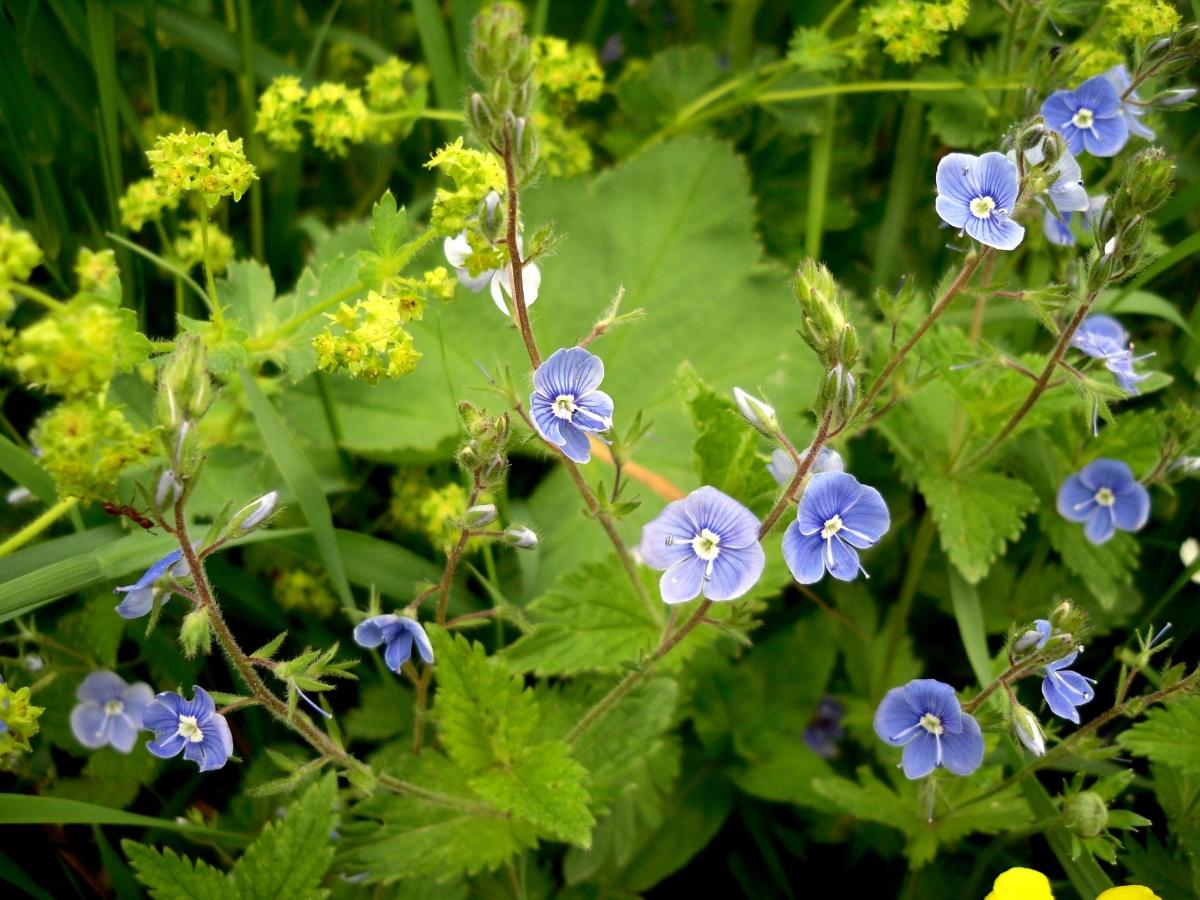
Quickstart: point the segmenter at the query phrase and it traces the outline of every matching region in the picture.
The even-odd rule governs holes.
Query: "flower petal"
[[[150,587],[130,589],[122,601],[115,609],[122,618],[131,620],[146,616],[152,609],[154,598],[154,589]]]
[[[77,687],[75,693],[76,698],[81,701],[92,700],[102,705],[111,700],[121,700],[128,686],[126,682],[118,675],[108,670],[98,670],[90,673],[83,679]]]
[[[534,384],[536,389],[551,399],[563,394],[578,398],[597,389],[604,379],[604,363],[599,357],[580,347],[571,347],[557,350],[543,362],[534,373]]]
[[[1089,542],[1095,545],[1100,545],[1108,541],[1115,532],[1115,523],[1111,508],[1095,506],[1090,513],[1085,524],[1084,532]]]
[[[699,533],[700,527],[690,515],[685,500],[678,500],[668,504],[657,517],[643,527],[639,553],[646,565],[657,570],[666,570],[694,554],[691,544],[692,539]]]
[[[1016,203],[1019,189],[1018,173],[1015,163],[999,152],[991,151],[981,155],[975,168],[975,177],[982,196],[988,196],[993,199],[997,208],[1005,210],[1011,214]]]
[[[577,463],[584,464],[590,461],[591,452],[590,443],[587,434],[571,423],[564,423],[561,430],[564,440],[561,446],[564,454]]]
[[[1008,251],[1015,249],[1024,239],[1025,228],[1006,215],[993,214],[987,218],[970,217],[964,227],[967,234],[984,244],[999,250]]]
[[[178,727],[182,698],[171,692],[161,692],[143,709],[143,727],[154,732],[160,737],[174,733]]]
[[[109,732],[109,742],[113,748],[122,753],[130,753],[138,737],[138,729],[126,714],[118,714],[107,717],[110,721]]]
[[[782,542],[782,550],[786,564],[796,581],[802,584],[812,584],[821,580],[825,573],[825,567],[823,558],[824,542],[818,535],[802,535],[798,522],[792,522],[785,531]]]
[[[907,778],[914,780],[921,778],[931,773],[938,763],[939,752],[938,739],[932,734],[923,729],[919,729],[915,738],[905,746],[902,756],[902,768]]]
[[[1138,482],[1133,481],[1123,490],[1116,492],[1116,498],[1112,509],[1114,522],[1117,528],[1130,532],[1138,531],[1146,524],[1150,511],[1150,499],[1149,494],[1145,487]]]
[[[1079,523],[1087,521],[1092,511],[1096,508],[1095,497],[1096,489],[1087,487],[1083,482],[1079,472],[1068,477],[1062,484],[1059,489],[1056,500],[1056,509],[1061,516],[1069,521]]]
[[[387,642],[384,654],[384,659],[388,668],[394,672],[400,672],[404,664],[410,658],[413,645],[413,635],[406,630],[398,634],[392,639]]]
[[[907,698],[908,686],[891,688],[885,695],[877,708],[873,720],[873,727],[878,737],[890,746],[902,746],[913,740],[918,734],[920,717]]]
[[[1105,458],[1101,458],[1092,462],[1079,472],[1079,477],[1083,484],[1094,491],[1102,487],[1107,487],[1115,493],[1121,492],[1126,486],[1135,481],[1131,470],[1127,464],[1121,461]]]
[[[713,601],[729,601],[741,596],[757,583],[765,565],[765,555],[761,544],[755,543],[749,547],[741,548],[727,548],[722,550],[713,565],[712,577],[703,587],[704,596]]]
[[[157,739],[146,742],[146,749],[154,755],[164,759],[172,758],[178,755],[184,748],[186,741],[181,735],[174,734],[161,740]]]
[[[839,580],[850,581],[856,579],[862,568],[858,554],[848,543],[835,537],[825,541],[823,549],[825,565],[830,575]]]
[[[965,211],[971,200],[978,196],[975,190],[976,186],[972,179],[972,175],[978,162],[978,157],[963,153],[949,153],[940,159],[936,170],[935,179],[938,197],[954,198],[960,202]]]
[[[937,717],[946,732],[956,733],[962,730],[962,716],[961,707],[952,686],[933,679],[915,679],[905,686],[905,696],[917,719],[929,712]]]
[[[968,714],[962,714],[962,730],[957,733],[946,732],[941,736],[942,750],[942,765],[948,770],[956,775],[965,776],[971,774],[981,765],[984,755],[984,743],[980,727],[974,717]]]
[[[1082,129],[1084,148],[1091,154],[1098,157],[1109,157],[1118,154],[1129,139],[1128,127],[1123,116],[1115,115],[1110,118],[1097,117],[1090,129]]]
[[[874,545],[890,528],[890,515],[886,505],[879,491],[872,487],[863,485],[856,501],[842,515],[844,529],[839,533],[848,543],[860,549],[865,549]]]
[[[108,744],[108,721],[111,717],[105,715],[102,705],[94,701],[89,700],[76,705],[70,713],[70,725],[72,732],[79,743],[90,749],[97,749]]]
[[[139,682],[128,687],[124,693],[123,700],[125,707],[125,714],[135,728],[139,729],[143,727],[145,709],[154,699],[154,691],[147,683]]]
[[[689,556],[667,570],[660,580],[660,591],[663,601],[669,604],[688,602],[699,595],[704,584],[704,576],[707,562],[691,552]]]
[[[758,543],[759,519],[742,504],[726,494],[711,486],[702,486],[688,495],[684,500],[690,516],[701,529],[706,528],[719,535],[721,548],[746,548]]]
[[[356,626],[353,633],[354,639],[358,645],[368,649],[377,647],[386,641],[385,627],[394,624],[397,617],[393,614],[372,617],[363,621]]]

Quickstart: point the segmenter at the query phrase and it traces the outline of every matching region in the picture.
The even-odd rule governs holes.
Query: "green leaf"
[[[233,867],[232,875],[243,898],[294,897],[303,900],[324,897],[328,892],[319,887],[334,856],[330,836],[335,826],[336,776],[330,774],[315,783],[290,805],[282,822],[270,822]]]
[[[1134,755],[1148,757],[1154,762],[1169,765],[1188,775],[1200,775],[1200,697],[1184,697],[1149,712],[1145,719],[1120,734],[1117,739],[1120,746]]]
[[[330,508],[322,486],[311,464],[288,430],[280,415],[259,389],[253,375],[243,368],[239,372],[241,383],[265,444],[285,481],[295,496],[313,533],[313,537],[331,580],[346,608],[352,608],[354,603],[334,531]]]
[[[1149,316],[1166,320],[1177,326],[1188,335],[1192,334],[1190,327],[1175,305],[1168,300],[1152,292],[1140,290],[1119,290],[1111,289],[1105,291],[1098,297],[1094,307],[1094,311],[1115,314],[1133,314]]]
[[[988,649],[981,602],[975,586],[965,581],[959,573],[952,569],[949,573],[951,602],[962,642],[978,684],[982,687],[991,682],[993,666]]]
[[[130,840],[123,840],[122,847],[134,868],[138,881],[144,885],[155,900],[227,900],[238,895],[237,889],[226,874],[202,861],[178,855],[168,847],[162,851]]]
[[[1039,515],[1039,526],[1068,569],[1081,579],[1102,607],[1110,611],[1128,595],[1139,553],[1139,543],[1131,534],[1117,531],[1111,539],[1100,546],[1092,544],[1085,536],[1083,525],[1069,522],[1048,508]]]
[[[399,207],[391,191],[387,190],[373,206],[371,223],[369,233],[376,251],[380,256],[387,257],[396,254],[404,243],[403,239],[408,226],[405,208]]]
[[[3,793],[0,797],[0,825],[43,825],[47,823],[64,824],[101,824],[160,829],[237,844],[248,843],[248,837],[237,833],[199,826],[170,819],[160,819],[79,801],[23,794]]]
[[[613,557],[609,562],[587,564],[562,577],[551,591],[536,598],[526,608],[534,627],[532,633],[523,636],[502,651],[499,657],[517,671],[534,673],[540,676],[577,674],[581,672],[623,672],[622,662],[639,660],[657,645],[662,633],[662,619],[650,611],[633,589],[625,573]],[[648,572],[643,580],[649,596],[657,594],[657,575]]]
[[[1007,544],[1020,536],[1025,516],[1038,505],[1038,497],[1025,482],[994,472],[974,472],[954,476],[933,472],[923,472],[918,477],[918,483],[936,521],[943,550],[969,583],[978,583]]]
[[[57,495],[53,481],[50,477],[40,466],[32,454],[10,441],[7,437],[0,435],[0,470],[16,483],[25,487],[47,504],[51,504],[57,500]]]

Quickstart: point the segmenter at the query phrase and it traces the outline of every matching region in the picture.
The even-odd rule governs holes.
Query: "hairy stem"
[[[831,407],[825,414],[817,433],[804,457],[800,462],[791,481],[763,520],[760,527],[760,540],[769,533],[788,506],[795,498],[819,452],[830,436],[833,409]]]

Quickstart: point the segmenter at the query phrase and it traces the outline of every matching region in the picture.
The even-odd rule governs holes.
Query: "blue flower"
[[[641,559],[652,568],[664,572],[660,582],[661,597],[667,603],[685,603],[701,593],[712,602],[732,600],[746,593],[760,578],[765,562],[765,555],[758,537],[759,520],[743,505],[710,485],[691,492],[686,498],[668,504],[656,519],[644,526],[640,546]]]
[[[177,579],[188,575],[188,564],[183,558],[182,550],[176,549],[156,562],[133,584],[114,588],[114,594],[126,594],[124,599],[115,609],[121,617],[128,619],[140,618],[150,612],[155,596],[161,590],[155,584],[169,573]],[[169,593],[164,601],[170,599]]]
[[[998,152],[988,152],[979,157],[961,153],[950,153],[940,160],[936,173],[937,198],[934,205],[940,217],[951,226],[963,230],[973,238],[988,246],[1002,250],[1012,250],[1023,241],[1025,229],[1010,218],[1020,193],[1016,165]]]
[[[1115,318],[1100,313],[1085,318],[1071,340],[1071,345],[1091,357],[1103,360],[1107,369],[1113,374],[1119,386],[1129,395],[1138,395],[1137,384],[1149,378],[1149,374],[1136,372],[1134,367],[1136,363],[1152,357],[1153,353],[1135,357],[1130,345],[1129,335]]]
[[[1033,629],[1023,634],[1017,641],[1014,648],[1017,652],[1022,653],[1031,650],[1041,650],[1052,636],[1053,628],[1052,624],[1049,620],[1039,619],[1033,622]]]
[[[963,712],[954,691],[949,685],[930,679],[918,679],[888,691],[874,714],[874,728],[877,735],[890,746],[903,746],[902,769],[909,780],[924,777],[938,767],[944,767],[954,774],[968,776],[981,765],[985,753],[981,729],[973,716]]]
[[[817,711],[803,733],[802,737],[806,745],[823,758],[831,758],[836,755],[838,744],[844,735],[843,719],[845,710],[842,704],[833,697],[827,696],[820,701]]]
[[[434,663],[434,654],[431,642],[419,622],[411,617],[394,614],[385,614],[366,619],[354,629],[355,642],[365,648],[374,648],[385,643],[384,660],[390,670],[399,673],[411,656],[414,645],[425,664]]]
[[[1073,216],[1072,212],[1057,213],[1050,208],[1045,208],[1043,219],[1043,230],[1046,237],[1051,243],[1060,246],[1072,246],[1076,243],[1076,239],[1070,227],[1070,223]]]
[[[1049,170],[1055,177],[1054,182],[1046,189],[1045,194],[1054,208],[1061,212],[1082,212],[1089,208],[1089,199],[1083,185],[1081,169],[1073,154],[1065,149]],[[1039,165],[1044,159],[1044,154],[1040,145],[1025,151],[1025,160],[1031,165]],[[1015,164],[1016,156],[1013,150],[1006,157]]]
[[[166,759],[175,757],[182,752],[185,759],[197,763],[201,773],[222,768],[231,756],[233,749],[232,736],[225,717],[217,713],[212,698],[202,687],[193,686],[193,700],[187,701],[179,694],[172,692],[161,692],[146,706],[143,715],[144,727],[155,733],[155,739],[147,742],[146,747],[153,755]]]
[[[797,464],[787,452],[777,449],[772,452],[771,459],[767,466],[768,471],[776,482],[782,487],[789,486],[797,470]],[[825,472],[844,472],[844,463],[840,454],[828,447],[822,446],[818,452],[808,471],[813,475]],[[808,447],[798,453],[802,460],[807,457]]]
[[[1089,679],[1076,672],[1067,670],[1081,652],[1077,649],[1061,659],[1046,665],[1042,687],[1042,693],[1051,711],[1059,717],[1077,724],[1081,723],[1077,707],[1094,699],[1094,692]]]
[[[565,455],[576,462],[585,463],[591,458],[588,434],[606,431],[612,427],[613,401],[607,393],[597,390],[604,377],[604,364],[598,357],[579,347],[556,350],[534,373],[534,390],[530,397],[531,413],[538,432],[547,441],[561,448]]]
[[[789,525],[784,535],[782,547],[785,561],[796,580],[803,584],[816,583],[828,571],[833,577],[845,581],[854,580],[862,569],[857,550],[872,547],[890,527],[890,517],[885,503],[877,490],[860,484],[851,474],[831,472],[815,475],[802,496],[796,521]]]
[[[1146,488],[1134,478],[1130,469],[1124,462],[1102,458],[1094,461],[1064,481],[1057,494],[1057,511],[1068,521],[1085,524],[1085,535],[1091,543],[1099,545],[1110,539],[1116,529],[1131,532],[1139,531],[1147,522],[1150,510],[1150,499]]]
[[[1140,120],[1147,110],[1136,91],[1131,92],[1126,98],[1125,93],[1133,82],[1124,65],[1117,65],[1102,73],[1102,77],[1113,87],[1121,104],[1121,112],[1129,133],[1151,141],[1155,138],[1155,132],[1143,125]]]
[[[1061,90],[1055,92],[1042,104],[1041,113],[1047,125],[1061,134],[1069,149],[1074,155],[1086,151],[1094,156],[1107,157],[1117,154],[1127,142],[1129,131],[1118,92],[1103,74],[1087,80],[1071,91]]]
[[[79,684],[75,692],[78,703],[70,713],[70,725],[75,738],[88,749],[97,749],[109,744],[122,753],[130,752],[143,725],[143,715],[146,707],[154,698],[154,692],[148,684],[141,682],[130,685],[110,670],[93,671]]]

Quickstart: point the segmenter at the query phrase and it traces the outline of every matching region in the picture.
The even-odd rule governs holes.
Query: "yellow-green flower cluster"
[[[31,704],[30,687],[13,688],[6,683],[0,683],[0,722],[5,726],[0,734],[0,766],[11,770],[17,763],[21,755],[32,750],[30,739],[37,734],[40,728],[38,721],[45,709]]]
[[[414,303],[403,303],[400,295],[386,296],[371,290],[366,298],[351,304],[344,303],[335,313],[326,314],[332,323],[313,340],[319,368],[329,372],[343,371],[374,384],[386,377],[395,378],[412,372],[421,356],[414,348],[411,335],[403,328],[403,323],[411,320]]]
[[[105,249],[94,251],[88,248],[81,248],[78,254],[74,269],[77,279],[80,293],[93,294],[108,298],[119,298],[120,283],[119,278],[119,270],[113,249]]]
[[[540,109],[534,111],[532,119],[539,141],[539,160],[545,167],[547,174],[557,178],[567,178],[586,173],[592,169],[593,157],[590,146],[581,132],[567,125],[563,118]]]
[[[404,467],[395,472],[391,482],[392,494],[389,504],[390,515],[402,531],[426,535],[434,544],[457,540],[457,531],[449,526],[462,518],[467,509],[468,494],[461,484],[454,482],[439,486],[434,485],[426,471],[415,467]]]
[[[1147,42],[1154,38],[1166,35],[1176,30],[1180,25],[1182,20],[1180,14],[1168,0],[1106,0],[1105,11],[1113,30],[1117,36],[1133,42]]]
[[[173,247],[175,255],[184,268],[190,269],[200,264],[204,258],[200,219],[189,219],[181,224],[180,229],[182,233],[175,238]],[[234,257],[235,253],[233,239],[210,221],[208,228],[209,263],[214,273],[223,272]]]
[[[369,113],[360,90],[334,82],[324,82],[313,88],[305,99],[304,104],[312,134],[314,145],[335,155],[344,155],[350,143],[358,143],[366,139],[370,131]]]
[[[435,152],[425,167],[438,169],[455,184],[453,188],[439,187],[435,195],[431,215],[431,226],[440,234],[446,236],[456,235],[466,227],[468,220],[476,216],[488,194],[493,191],[503,195],[506,189],[505,176],[501,161],[492,154],[464,147],[462,137]]]
[[[457,527],[452,527],[453,523],[461,519],[467,508],[468,494],[460,483],[451,482],[426,494],[419,507],[419,513],[424,531],[435,544],[452,543],[458,539],[459,533]]]
[[[297,126],[303,114],[303,104],[307,93],[296,76],[278,76],[259,97],[256,119],[255,132],[264,135],[268,142],[279,149],[291,151],[298,148],[302,136]]]
[[[152,178],[143,178],[130,183],[125,192],[118,202],[122,223],[133,232],[140,231],[149,221],[157,221],[165,208],[176,208],[180,198],[178,194],[170,194]]]
[[[571,45],[559,38],[544,36],[533,40],[532,49],[536,67],[538,85],[547,99],[556,104],[572,109],[580,103],[597,101],[602,94],[604,87],[604,77],[595,52],[591,46],[583,44]]]
[[[276,602],[283,608],[301,613],[311,613],[326,619],[339,609],[339,602],[333,593],[326,578],[318,571],[313,571],[306,567],[282,571],[276,576],[272,584],[272,593]]]
[[[947,33],[960,27],[965,23],[969,10],[969,0],[946,0],[942,2],[923,2],[919,0],[890,0],[863,11],[860,29],[883,42],[885,53],[898,62],[912,63],[937,54]]]
[[[43,256],[41,250],[28,232],[14,227],[5,220],[0,219],[0,320],[6,318],[15,307],[15,301],[7,288],[9,284],[27,281],[36,267],[40,266]]]
[[[148,431],[138,431],[126,419],[118,407],[103,407],[94,401],[68,400],[51,410],[38,421],[31,435],[32,442],[43,452],[39,462],[53,478],[60,494],[88,501],[109,500],[115,495],[117,478],[126,467],[145,458],[153,450],[153,434]]]
[[[371,123],[371,137],[378,141],[392,141],[407,135],[425,107],[427,98],[428,71],[423,67],[413,65],[396,57],[392,57],[370,70],[365,79],[368,106],[372,114]]]
[[[210,208],[216,207],[222,197],[232,197],[236,203],[257,177],[255,167],[246,160],[242,139],[231,140],[225,130],[217,133],[181,131],[160,137],[146,154],[151,166],[157,189],[164,194],[167,203],[175,203],[183,194],[194,193]]]
[[[1116,66],[1125,64],[1125,58],[1123,54],[1110,46],[1105,46],[1088,42],[1077,42],[1071,49],[1077,62],[1074,74],[1075,79],[1085,79],[1104,72]]]

